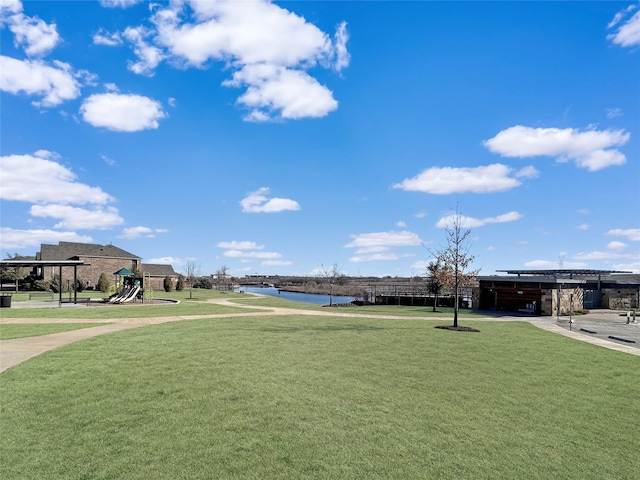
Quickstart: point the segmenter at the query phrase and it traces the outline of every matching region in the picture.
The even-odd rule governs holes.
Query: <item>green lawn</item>
[[[341,307],[326,307],[321,305],[288,300],[273,296],[258,297],[246,294],[235,294],[228,299],[238,304],[273,307],[290,308],[327,312],[348,313],[416,317],[449,317],[453,320],[453,308],[442,307],[438,307],[435,313],[432,307],[399,306],[397,305],[376,305]],[[464,318],[485,317],[495,315],[495,312],[459,309],[459,318]]]
[[[301,316],[207,319],[150,326],[92,338],[49,352],[0,374],[1,479],[47,478],[54,479],[195,479],[425,479],[639,479],[640,358],[601,348],[542,331],[526,323],[464,322],[481,330],[480,334],[434,329],[441,321],[358,319]]]
[[[160,298],[181,301],[177,304],[169,303],[162,305],[145,305],[140,303],[133,305],[97,305],[89,307],[75,308],[3,308],[1,313],[3,318],[50,318],[54,319],[67,318],[74,319],[78,318],[87,319],[132,318],[174,316],[205,315],[248,312],[246,308],[238,307],[232,307],[207,303],[206,300],[210,298],[233,298],[234,294],[225,295],[220,292],[215,292],[208,290],[194,290],[193,299],[189,299],[189,291],[162,293],[156,292],[155,298]]]
[[[34,324],[0,324],[0,340],[37,336],[91,327],[101,325],[105,325],[105,323],[66,323],[44,324],[32,323]]]

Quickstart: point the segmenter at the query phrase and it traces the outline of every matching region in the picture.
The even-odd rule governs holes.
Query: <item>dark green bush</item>
[[[170,292],[173,288],[173,281],[171,277],[170,276],[166,276],[163,281],[163,285],[165,292]]]
[[[108,292],[110,288],[110,283],[107,277],[104,273],[101,273],[101,274],[98,280],[97,288],[102,292]]]

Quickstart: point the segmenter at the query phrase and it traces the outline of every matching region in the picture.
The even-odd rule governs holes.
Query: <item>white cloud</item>
[[[149,259],[144,261],[144,263],[153,264],[176,265],[181,265],[187,262],[183,259],[179,258],[170,256],[164,257],[158,257]]]
[[[164,55],[161,49],[149,44],[146,39],[153,35],[153,31],[147,28],[141,27],[129,27],[123,32],[123,37],[131,43],[134,49],[134,52],[138,58],[138,62],[128,62],[128,67],[133,73],[149,76],[153,76],[154,70],[160,63],[164,59]]]
[[[76,99],[80,94],[80,85],[72,72],[70,65],[62,62],[54,61],[52,67],[39,60],[20,60],[2,55],[0,59],[0,89],[9,93],[16,95],[20,93],[41,96],[43,100],[32,103],[37,106],[49,107],[56,106],[67,100]]]
[[[629,271],[633,273],[640,274],[640,261],[636,262],[615,264],[614,264],[613,268],[616,270],[621,271]]]
[[[335,52],[336,58],[334,64],[334,68],[338,71],[348,66],[350,62],[350,55],[346,47],[349,37],[349,35],[346,26],[346,22],[341,22],[338,26],[334,35],[335,45]]]
[[[354,263],[358,263],[374,261],[391,261],[396,260],[399,258],[397,254],[389,252],[390,253],[379,253],[368,255],[361,255],[348,258],[350,262]]]
[[[159,229],[155,230],[151,228],[143,226],[137,226],[135,227],[131,227],[125,228],[119,238],[132,239],[141,238],[139,237],[153,238],[155,237],[155,233],[159,233]]]
[[[613,20],[608,24],[608,28],[611,29],[620,25],[615,32],[614,32],[606,36],[615,44],[625,47],[631,47],[640,45],[640,10],[627,19],[628,15],[637,7],[635,5],[631,5],[622,11],[617,13]],[[624,23],[622,19],[626,19]]]
[[[87,243],[90,243],[94,240],[89,236],[83,235],[79,235],[74,232],[64,232],[45,229],[22,230],[5,227],[0,227],[0,249],[5,250],[21,249],[25,248],[38,247],[43,243],[56,243],[61,241]]]
[[[488,224],[505,223],[519,220],[522,216],[518,211],[512,211],[507,213],[493,217],[488,217],[481,219],[459,215],[460,226],[465,229],[481,227]],[[436,224],[436,227],[441,228],[451,228],[456,220],[457,214],[454,213],[440,218]]]
[[[620,108],[607,108],[606,110],[606,114],[607,118],[612,118],[619,117],[623,115],[622,109]]]
[[[388,248],[393,247],[416,246],[422,243],[421,239],[415,233],[407,231],[391,231],[387,232],[378,232],[355,235],[350,236],[354,239],[345,245],[345,248],[358,248],[362,251],[380,251],[380,247]]]
[[[417,191],[435,194],[445,194],[469,192],[478,193],[488,193],[508,190],[521,185],[519,181],[511,177],[512,169],[502,164],[492,164],[492,165],[469,168],[437,167],[428,168],[412,179],[406,179],[399,183],[393,185],[393,188],[401,189],[407,191]],[[530,171],[524,175],[531,175]]]
[[[55,24],[48,24],[38,17],[31,17],[24,14],[23,9],[22,2],[3,0],[0,4],[1,11],[0,20],[0,27],[8,24],[10,31],[15,35],[14,43],[17,48],[23,47],[28,56],[42,56],[48,53],[61,41]]]
[[[102,155],[101,158],[107,165],[112,166],[116,165],[116,164],[115,160],[114,160],[109,157],[105,155]]]
[[[43,56],[49,53],[61,41],[57,31],[55,24],[48,24],[37,17],[30,17],[20,14],[14,16],[9,28],[15,36],[15,47],[24,46],[25,53],[30,56]]]
[[[13,14],[23,12],[23,6],[21,0],[0,0],[0,20],[5,21],[5,17],[8,17]]]
[[[108,8],[127,8],[131,6],[141,2],[143,0],[99,0],[101,6]]]
[[[396,221],[396,226],[400,228],[405,228],[407,226],[406,222],[402,221],[398,221],[397,223]]]
[[[548,156],[557,157],[559,161],[574,160],[578,167],[594,171],[615,165],[623,165],[626,161],[625,155],[613,147],[625,145],[631,136],[623,131],[605,130],[601,131],[593,130],[580,131],[576,129],[534,128],[519,125],[505,129],[492,138],[482,143],[490,150],[506,157],[515,157],[522,158],[540,156]]]
[[[266,196],[270,191],[268,187],[263,187],[249,194],[245,198],[241,200],[242,211],[246,213],[274,213],[287,210],[296,211],[301,209],[300,205],[296,201],[282,198],[267,198]]]
[[[157,129],[159,125],[158,121],[168,116],[163,110],[161,104],[155,100],[144,96],[128,94],[106,93],[92,95],[85,100],[80,109],[84,121],[96,127],[103,127],[113,131],[126,132],[133,132],[150,129]]]
[[[349,65],[350,57],[346,45],[349,37],[345,21],[338,24],[333,38],[303,18],[268,0],[241,2],[194,1],[188,2],[172,2],[167,5],[154,4],[151,20],[152,27],[130,27],[121,34],[100,32],[94,37],[94,43],[114,45],[124,40],[132,46],[137,60],[129,63],[129,68],[136,73],[150,76],[162,60],[180,68],[190,67],[207,68],[212,61],[224,62],[226,68],[232,71],[231,79],[224,82],[224,86],[247,88],[236,103],[248,109],[245,120],[254,122],[324,116],[336,109],[338,104],[330,90],[307,73],[309,69],[319,66],[340,71]]]
[[[617,241],[612,241],[607,244],[607,249],[612,250],[622,250],[627,247],[627,244]]]
[[[103,204],[113,201],[113,197],[103,191],[98,187],[92,187],[78,182],[75,173],[53,160],[58,157],[51,152],[40,151],[32,155],[12,155],[0,157],[0,164],[2,171],[2,188],[0,192],[0,197],[4,200],[10,200],[34,203],[80,204]]]
[[[52,204],[48,205],[33,205],[30,209],[29,213],[33,216],[38,217],[48,217],[60,219],[62,220],[53,227],[59,229],[82,230],[100,229],[101,230],[109,229],[117,225],[121,225],[124,221],[115,207],[97,208],[89,209],[74,207],[68,205]]]
[[[238,250],[262,250],[264,247],[264,245],[259,245],[254,242],[248,241],[234,241],[228,242],[219,242],[216,247]]]
[[[623,253],[612,251],[594,251],[592,252],[582,252],[575,254],[572,258],[580,260],[605,260],[627,258],[633,259],[634,258],[638,258],[638,255]]]
[[[268,260],[261,263],[262,266],[291,266],[293,263],[291,261],[277,260]]]
[[[604,233],[606,235],[617,236],[626,238],[632,241],[640,241],[640,229],[612,229]]]
[[[308,117],[321,117],[336,109],[338,105],[337,101],[332,97],[332,92],[304,71],[290,69],[280,66],[265,64],[248,65],[234,73],[231,80],[222,83],[227,86],[237,86],[248,85],[247,91],[238,98],[239,103],[249,108],[249,112],[245,119],[254,122],[268,121],[278,116],[284,119],[298,119]]]
[[[518,178],[536,178],[538,177],[540,173],[535,167],[531,166],[527,166],[515,172],[515,176]]]
[[[584,223],[580,225],[579,225],[576,227],[577,229],[585,231],[588,230],[589,226],[588,224]]]
[[[93,39],[93,43],[97,45],[114,46],[118,46],[124,43],[123,39],[120,33],[111,33],[101,28],[98,32],[94,34]]]
[[[222,254],[226,257],[234,258],[257,259],[273,259],[280,258],[283,256],[279,253],[275,252],[249,251],[241,250],[227,250]]]

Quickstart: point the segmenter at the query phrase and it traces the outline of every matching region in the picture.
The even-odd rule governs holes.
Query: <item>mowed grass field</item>
[[[1,436],[0,477],[4,479],[195,479],[409,479],[442,478],[479,479],[640,479],[640,429],[640,358],[561,337],[524,323],[475,322],[465,319],[463,324],[481,329],[480,333],[453,332],[433,328],[445,321],[364,319],[310,316],[273,316],[265,317],[193,320],[139,328],[88,339],[50,352],[8,370],[0,375]]]

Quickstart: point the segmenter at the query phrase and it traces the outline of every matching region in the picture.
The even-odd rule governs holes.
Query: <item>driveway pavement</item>
[[[84,339],[112,332],[162,323],[207,318],[224,318],[271,315],[291,315],[328,316],[354,318],[412,319],[420,321],[420,317],[407,317],[387,315],[358,314],[356,309],[340,310],[331,308],[324,311],[266,307],[236,304],[226,299],[210,300],[210,303],[246,308],[247,313],[160,317],[111,319],[106,320],[84,319],[62,319],[0,318],[0,324],[31,323],[104,323],[104,325],[34,337],[0,340],[0,372],[50,350]],[[640,355],[640,317],[637,324],[627,324],[626,316],[620,316],[620,312],[605,310],[598,310],[586,315],[572,317],[574,323],[569,323],[569,317],[546,317],[489,315],[484,318],[473,320],[490,321],[526,321],[540,328],[578,340],[634,355]],[[441,318],[450,321],[450,317]],[[424,317],[431,320],[435,317]],[[615,336],[618,340],[608,337]]]

